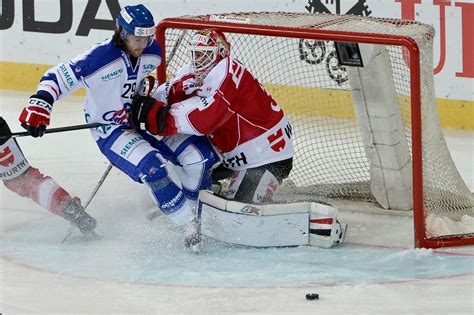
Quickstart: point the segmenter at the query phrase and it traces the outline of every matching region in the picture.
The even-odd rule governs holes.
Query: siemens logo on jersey
[[[71,88],[75,83],[75,81],[71,74],[70,73],[68,67],[65,65],[67,64],[60,64],[59,67],[60,70],[63,78],[64,78],[65,82],[66,85]]]
[[[144,64],[142,67],[143,72],[147,74],[151,72],[156,69],[156,66],[153,64]]]
[[[119,77],[123,73],[123,69],[119,69],[105,75],[101,76],[101,79],[104,81],[112,80]]]
[[[141,141],[144,139],[140,136],[137,136],[128,141],[120,152],[121,155],[125,157],[131,153],[133,151],[132,148]]]

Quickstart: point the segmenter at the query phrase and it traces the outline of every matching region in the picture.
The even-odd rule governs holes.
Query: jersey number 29
[[[121,97],[124,98],[128,99],[132,99],[135,94],[136,86],[136,82],[132,83],[125,83],[123,87],[125,91],[122,93]]]

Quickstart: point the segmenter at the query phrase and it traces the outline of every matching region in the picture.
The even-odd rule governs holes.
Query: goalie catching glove
[[[170,107],[165,105],[163,102],[155,100],[151,97],[138,95],[134,99],[132,103],[132,122],[137,129],[150,132],[155,135],[167,136],[176,134],[176,129],[170,126],[175,126],[173,117],[168,114]]]
[[[19,118],[22,127],[26,129],[31,136],[36,137],[42,137],[44,134],[47,127],[50,123],[50,115],[53,107],[52,104],[52,100],[47,100],[47,98],[39,94],[35,94],[30,97],[28,101],[28,105],[22,111]]]

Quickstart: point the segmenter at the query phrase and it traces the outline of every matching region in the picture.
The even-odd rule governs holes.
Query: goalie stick
[[[86,202],[83,207],[85,211],[95,196],[113,167],[111,163],[109,163],[101,178],[92,192],[90,196]],[[71,225],[66,235],[60,243],[64,243],[72,234],[77,227],[77,226],[71,223]],[[100,237],[95,231],[91,231],[92,236],[96,238],[100,238]]]

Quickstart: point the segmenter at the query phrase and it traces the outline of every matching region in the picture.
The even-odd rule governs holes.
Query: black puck
[[[319,300],[319,294],[315,293],[309,293],[307,294],[306,295],[306,299],[309,300]]]

